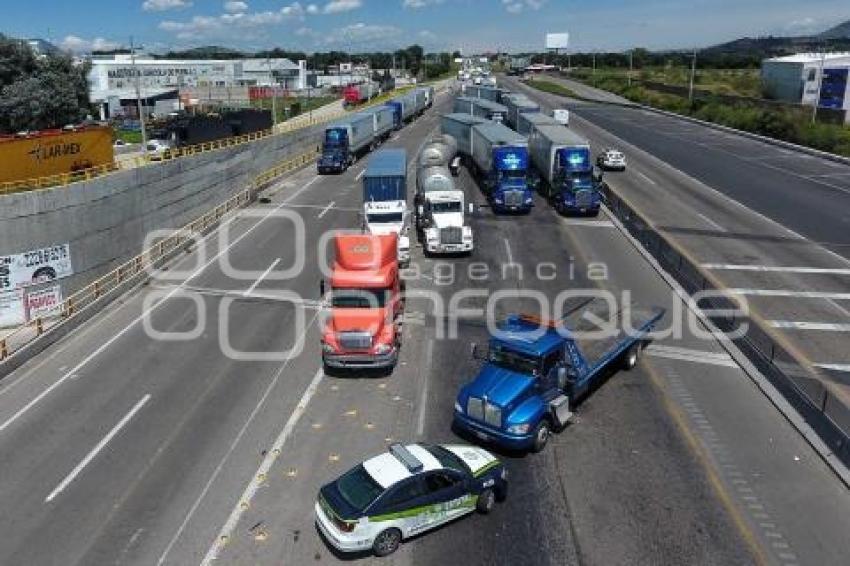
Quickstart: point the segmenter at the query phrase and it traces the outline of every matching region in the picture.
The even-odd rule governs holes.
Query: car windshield
[[[331,303],[334,308],[383,308],[388,302],[390,295],[390,289],[357,289],[339,288],[333,290],[332,295]]]
[[[454,213],[461,212],[461,203],[458,201],[454,201],[452,202],[436,202],[431,204],[431,211],[434,213]]]
[[[372,477],[361,464],[351,470],[339,478],[336,483],[336,486],[344,500],[350,505],[358,511],[362,511],[374,501],[384,490]]]
[[[499,346],[491,346],[489,354],[489,362],[499,367],[520,373],[527,374],[532,374],[537,372],[539,365],[537,358]]]
[[[367,218],[369,223],[399,223],[403,221],[403,216],[401,212],[391,212],[387,213],[368,213]]]
[[[433,445],[425,447],[439,462],[444,468],[452,469],[465,474],[471,473],[471,471],[459,457],[450,451],[440,446]]]

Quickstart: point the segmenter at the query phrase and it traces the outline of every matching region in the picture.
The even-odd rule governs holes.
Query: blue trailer
[[[454,104],[453,112],[468,114],[489,120],[502,122],[507,113],[507,108],[504,106],[486,99],[467,97],[456,97]]]
[[[370,150],[375,142],[375,119],[372,114],[364,113],[354,113],[342,120],[333,123],[327,126],[324,131],[322,145],[322,153],[317,162],[317,170],[319,174],[334,172],[339,173],[344,172],[356,159]]]
[[[407,171],[407,155],[404,149],[395,148],[378,150],[370,156],[362,179],[363,189],[363,199],[364,203],[372,201],[376,202],[393,201],[407,201],[407,193],[406,175]]]
[[[518,117],[522,114],[540,113],[540,106],[523,94],[517,93],[502,97],[502,103],[507,109],[506,121],[508,125],[514,129],[518,130]]]
[[[385,141],[390,135],[394,128],[394,113],[393,109],[382,105],[365,109],[362,113],[372,115],[373,121],[374,136],[376,141]]]
[[[454,429],[481,441],[509,449],[540,451],[545,447],[551,433],[561,431],[570,420],[575,403],[586,395],[614,368],[630,369],[634,367],[651,331],[664,314],[664,310],[659,308],[642,309],[630,304],[613,313],[607,300],[586,303],[556,321],[547,321],[527,315],[510,315],[499,325],[499,332],[491,337],[486,353],[473,346],[476,358],[485,360],[476,378],[459,389],[454,408]],[[600,327],[589,313],[606,322],[616,320],[606,332],[600,331]]]
[[[529,157],[527,139],[502,124],[489,121],[472,126],[471,139],[471,159],[467,160],[487,197],[494,212],[529,212],[533,206],[533,193],[529,186]]]
[[[502,103],[503,99],[510,92],[506,90],[494,87],[484,86],[467,85],[462,89],[465,96],[484,99],[498,103]]]
[[[539,125],[534,128],[529,137],[529,149],[532,162],[540,177],[539,191],[555,208],[559,213],[598,214],[602,198],[599,189],[602,174],[594,169],[591,159],[591,150],[588,141],[562,125]]]

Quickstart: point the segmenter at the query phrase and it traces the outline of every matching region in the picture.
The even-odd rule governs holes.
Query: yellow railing
[[[158,242],[138,255],[64,299],[54,316],[48,317],[38,317],[0,339],[0,361],[4,360],[44,333],[47,329],[68,319],[90,306],[99,299],[119,288],[123,284],[155,266],[170,254],[185,244],[190,242],[194,234],[202,233],[217,223],[227,214],[252,202],[256,194],[276,178],[314,161],[318,155],[315,149],[285,160],[253,178],[247,187],[206,213],[174,232],[173,235]]]

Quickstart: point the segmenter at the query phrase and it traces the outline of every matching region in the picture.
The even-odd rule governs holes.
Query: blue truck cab
[[[351,114],[344,119],[329,125],[324,129],[322,140],[322,151],[317,161],[317,171],[321,174],[334,172],[339,173],[343,172],[359,157],[368,151],[376,143],[375,119],[372,113],[364,112]]]
[[[583,213],[598,214],[601,203],[601,194],[599,190],[599,180],[592,164],[589,147],[574,147],[558,149],[558,160],[560,167],[556,174],[559,178],[560,194],[555,196],[555,207],[562,213]]]
[[[386,102],[385,105],[393,110],[393,126],[396,131],[402,128],[404,124],[403,117],[403,101],[393,99]]]
[[[350,159],[349,142],[347,128],[339,126],[337,127],[330,127],[325,130],[322,145],[322,152],[317,161],[317,168],[319,173],[336,172],[341,172],[345,170],[350,163]]]
[[[576,310],[558,321],[548,321],[532,316],[519,314],[509,315],[490,338],[485,354],[474,345],[475,358],[485,360],[478,375],[459,390],[454,407],[454,427],[457,432],[505,449],[539,451],[544,448],[552,432],[560,432],[570,420],[575,402],[584,396],[615,366],[631,369],[637,362],[642,346],[654,326],[663,315],[663,308],[641,309],[634,306],[612,313],[606,300]],[[598,337],[587,323],[595,317],[584,317],[588,312],[606,321],[612,314],[623,322],[621,330],[610,329]]]
[[[493,167],[484,183],[492,188],[489,197],[493,210],[497,212],[527,212],[533,207],[533,198],[532,191],[528,185],[528,178],[529,160],[527,148],[522,146],[493,148]]]

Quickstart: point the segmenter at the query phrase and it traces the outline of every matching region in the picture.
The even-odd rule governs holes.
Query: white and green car
[[[328,542],[340,552],[359,552],[370,551],[379,556],[389,555],[397,549],[401,541],[476,510],[486,513],[507,496],[507,473],[500,461],[487,451],[477,447],[461,445],[392,444],[388,451],[363,462],[332,482],[321,488],[315,508],[317,526]]]

